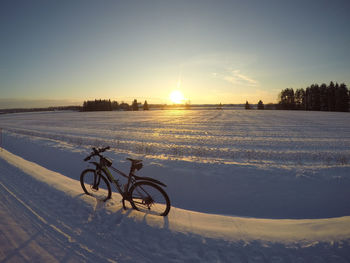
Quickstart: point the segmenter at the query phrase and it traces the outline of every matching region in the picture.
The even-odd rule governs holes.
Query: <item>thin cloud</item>
[[[258,81],[257,81],[250,77],[241,73],[240,70],[234,70],[224,74],[215,73],[211,74],[216,78],[219,78],[233,84],[247,86],[253,87],[257,87],[259,85]]]
[[[250,84],[251,85],[255,86],[258,85],[258,82],[249,77],[245,75],[241,74],[239,70],[235,70],[236,71],[233,71],[234,76],[239,79],[239,80],[244,81]]]

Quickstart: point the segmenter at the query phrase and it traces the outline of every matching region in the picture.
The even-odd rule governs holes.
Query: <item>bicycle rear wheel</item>
[[[136,182],[131,188],[129,193],[131,198],[130,202],[133,208],[137,210],[154,214],[162,216],[166,216],[170,210],[170,200],[167,194],[162,188],[155,184],[150,182],[143,181],[141,182]]]
[[[90,169],[88,169],[83,171],[80,177],[80,180],[81,186],[84,191],[87,195],[90,195],[101,201],[105,201],[111,198],[111,189],[110,185],[105,177],[97,174],[96,170]]]

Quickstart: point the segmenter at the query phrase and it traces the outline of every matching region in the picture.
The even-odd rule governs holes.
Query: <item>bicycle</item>
[[[128,175],[112,166],[112,160],[100,154],[111,148],[108,146],[104,148],[92,148],[92,153],[83,160],[88,161],[94,157],[99,157],[99,162],[88,162],[95,165],[95,169],[87,169],[82,172],[80,178],[81,186],[85,193],[94,197],[102,201],[106,201],[111,198],[112,193],[110,183],[114,185],[122,196],[122,200],[123,208],[126,210],[125,201],[129,201],[133,209],[140,211],[151,212],[161,216],[167,216],[170,210],[170,200],[166,192],[161,187],[166,187],[165,184],[153,178],[136,176],[134,172],[139,170],[143,167],[142,160],[127,158],[125,158],[131,162],[130,170]],[[123,187],[121,184],[111,173],[110,169],[112,170],[121,176],[127,178],[127,182]]]

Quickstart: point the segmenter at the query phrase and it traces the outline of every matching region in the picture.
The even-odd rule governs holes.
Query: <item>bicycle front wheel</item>
[[[88,169],[83,171],[80,177],[81,186],[85,193],[94,197],[99,200],[104,201],[108,200],[111,196],[111,189],[110,185],[105,177],[97,174],[96,170],[90,169]]]
[[[141,182],[137,182],[131,187],[130,192],[130,202],[133,208],[140,211],[147,212],[161,216],[165,216],[169,213],[170,209],[170,200],[167,194],[162,188],[155,184],[150,182],[143,181]]]

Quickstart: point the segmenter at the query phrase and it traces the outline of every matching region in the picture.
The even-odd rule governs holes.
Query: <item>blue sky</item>
[[[191,103],[243,103],[247,100],[254,104],[261,98],[265,103],[275,102],[279,91],[287,87],[302,88],[312,84],[333,81],[350,83],[350,15],[350,1],[259,1],[165,1],[49,1],[15,1],[0,1],[0,30],[1,34],[0,51],[0,106],[14,105],[22,100],[30,100],[38,106],[41,100],[57,101],[58,104],[76,102],[97,98],[107,98],[130,102],[135,98],[141,101],[147,99],[149,103],[170,103],[169,94],[178,88]]]

